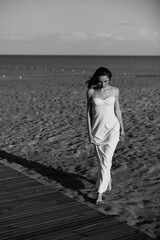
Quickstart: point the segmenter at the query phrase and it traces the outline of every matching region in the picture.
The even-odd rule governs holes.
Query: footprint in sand
[[[160,170],[160,163],[157,163],[153,165],[148,169],[148,174],[150,174],[158,170]]]
[[[115,166],[117,167],[113,168],[112,173],[113,175],[124,171],[128,170],[128,167],[125,162],[123,165]]]

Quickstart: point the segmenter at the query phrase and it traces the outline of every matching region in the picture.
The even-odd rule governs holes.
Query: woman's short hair
[[[110,79],[108,80],[111,80],[112,74],[110,70],[104,67],[99,67],[101,68],[98,68],[90,79],[85,82],[88,84],[88,88],[89,88],[93,87],[97,85],[99,80],[98,78],[101,76],[106,76]]]

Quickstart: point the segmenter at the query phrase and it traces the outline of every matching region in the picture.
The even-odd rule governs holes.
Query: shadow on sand
[[[95,200],[89,197],[88,196],[87,194],[83,194],[80,190],[85,189],[85,185],[83,183],[80,179],[87,180],[88,182],[88,179],[87,179],[82,176],[71,173],[67,173],[62,170],[56,169],[52,167],[49,166],[49,167],[37,162],[32,162],[25,159],[21,157],[17,156],[14,155],[5,151],[0,151],[0,160],[5,159],[10,163],[15,163],[20,165],[28,169],[29,170],[33,170],[39,174],[43,177],[47,177],[48,179],[56,181],[56,182],[61,184],[62,187],[72,189],[70,190],[77,191],[79,195],[83,196],[84,200],[91,203],[95,203]]]

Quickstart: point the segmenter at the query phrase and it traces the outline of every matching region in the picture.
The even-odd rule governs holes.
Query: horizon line
[[[75,56],[80,57],[97,57],[95,56],[100,57],[115,57],[113,56],[118,57],[160,57],[160,55],[149,55],[151,54],[147,55],[149,54],[145,55],[130,55],[126,54],[122,55],[118,55],[114,54],[110,55],[106,55],[90,54],[86,55],[88,54],[0,54],[0,56],[51,56],[60,57],[58,56],[66,57],[64,56],[69,57],[67,56],[73,57],[71,56],[75,57],[73,56],[77,57]]]

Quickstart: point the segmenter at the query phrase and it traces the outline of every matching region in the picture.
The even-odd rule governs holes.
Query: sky
[[[0,54],[17,54],[50,55],[160,55],[160,0],[0,0]]]

